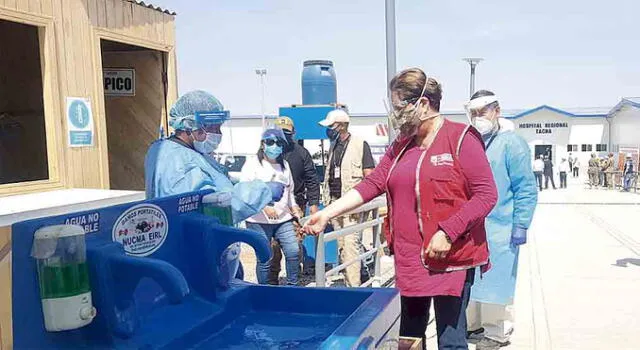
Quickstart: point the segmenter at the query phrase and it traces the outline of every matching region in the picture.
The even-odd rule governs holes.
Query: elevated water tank
[[[310,60],[304,62],[302,76],[302,101],[303,105],[318,105],[333,104],[337,102],[337,88],[335,72],[332,61],[324,60]]]

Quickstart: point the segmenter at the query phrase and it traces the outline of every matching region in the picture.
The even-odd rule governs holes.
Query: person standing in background
[[[293,121],[289,117],[283,116],[275,120],[275,125],[281,128],[288,142],[284,147],[284,158],[288,164],[292,175],[295,187],[294,194],[296,203],[304,215],[308,207],[310,216],[315,214],[318,210],[320,195],[320,185],[312,158],[307,149],[297,143],[295,139],[295,129]],[[282,252],[278,241],[274,239],[272,242],[272,258],[268,280],[270,285],[279,285],[279,276],[281,269]],[[300,250],[300,261],[304,263],[304,250],[302,246],[302,235],[298,235]],[[302,273],[306,273],[304,269]]]
[[[481,90],[474,94],[465,107],[470,121],[482,135],[498,193],[497,204],[486,218],[485,225],[492,269],[482,275],[477,270],[471,293],[471,301],[467,309],[468,333],[480,339],[475,350],[495,350],[508,345],[513,329],[514,318],[512,310],[518,269],[519,246],[526,243],[527,231],[531,223],[537,202],[536,182],[532,173],[530,160],[531,154],[527,142],[515,132],[514,123],[501,117],[499,101],[493,92]]]
[[[550,158],[550,157],[545,155],[544,158],[544,166],[543,171],[545,179],[545,189],[548,189],[548,183],[550,179],[551,181],[552,187],[555,191],[556,187],[554,181],[553,168],[553,164]]]
[[[375,169],[375,164],[369,144],[348,132],[350,118],[346,111],[337,109],[328,113],[325,119],[319,122],[321,126],[326,127],[327,135],[331,142],[328,161],[325,172],[325,180],[323,186],[323,204],[328,205],[336,201],[353,188]],[[357,258],[363,249],[361,234],[353,234],[338,238],[338,242],[341,264]],[[345,268],[345,279],[347,286],[356,287],[361,284],[361,260]],[[349,226],[358,222],[359,214],[338,217],[332,220],[332,224],[335,230]]]
[[[599,177],[600,165],[595,153],[592,153],[590,159],[588,163],[588,172],[590,189],[594,188],[595,187],[597,189],[599,181]]]
[[[295,201],[294,194],[294,183],[290,167],[283,155],[283,150],[287,142],[283,132],[278,128],[270,128],[263,131],[260,147],[257,153],[257,159],[248,161],[243,166],[240,177],[242,181],[260,180],[269,184],[274,194],[280,193],[259,213],[246,220],[248,229],[263,235],[269,243],[273,239],[277,240],[284,251],[286,263],[287,285],[297,285],[300,266],[299,255],[299,246],[293,222],[298,220],[302,214]],[[260,284],[269,284],[269,274],[272,258],[265,263],[257,263],[256,268],[257,279]]]
[[[633,177],[634,175],[635,177],[634,167],[632,159],[632,154],[628,153],[626,156],[626,159],[624,164],[623,173],[624,184],[623,189],[624,192],[629,192],[632,183]]]
[[[569,171],[568,173],[571,174],[573,173],[573,168],[575,160],[574,159],[572,155],[572,153],[569,153],[568,159]]]
[[[572,170],[573,174],[573,177],[576,178],[579,176],[580,160],[576,157],[574,157],[574,161]]]
[[[559,165],[560,188],[567,188],[567,175],[570,171],[571,167],[571,163],[567,162],[567,158],[562,158],[562,160],[560,164]]]
[[[543,190],[542,186],[543,178],[544,163],[540,156],[539,156],[534,160],[533,165],[533,172],[535,176],[538,185],[539,191]]]
[[[613,153],[609,153],[607,158],[604,162],[602,169],[605,175],[605,182],[604,187],[612,189],[614,186],[613,175],[613,171],[615,163],[613,157]]]

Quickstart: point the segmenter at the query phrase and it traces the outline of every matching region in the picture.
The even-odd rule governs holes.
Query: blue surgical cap
[[[204,91],[199,90],[195,90],[182,95],[174,104],[170,110],[169,115],[169,122],[170,126],[177,130],[191,130],[196,128],[196,115],[203,113],[218,112],[223,112],[224,108],[220,101],[212,95]]]
[[[262,133],[262,140],[273,139],[273,138],[283,140],[281,141],[287,142],[286,138],[283,131],[279,128],[277,127],[271,127],[267,129]]]

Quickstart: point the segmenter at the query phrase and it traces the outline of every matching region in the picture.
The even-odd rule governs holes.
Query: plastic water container
[[[222,225],[233,226],[233,218],[231,204],[232,198],[232,194],[228,192],[221,192],[207,195],[203,197],[203,213],[209,216],[216,217]]]
[[[302,101],[303,105],[320,105],[333,104],[337,103],[337,85],[335,72],[333,62],[326,60],[311,60],[303,62],[302,83]]]

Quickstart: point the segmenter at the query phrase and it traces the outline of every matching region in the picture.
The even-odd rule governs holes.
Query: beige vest
[[[362,160],[364,149],[364,141],[352,135],[351,135],[341,162],[340,168],[341,172],[341,188],[342,194],[344,194],[357,185],[363,178]],[[334,151],[334,146],[332,146],[329,153],[329,157],[325,172],[323,187],[323,203],[327,206],[330,202],[329,180],[330,165],[333,161]]]

